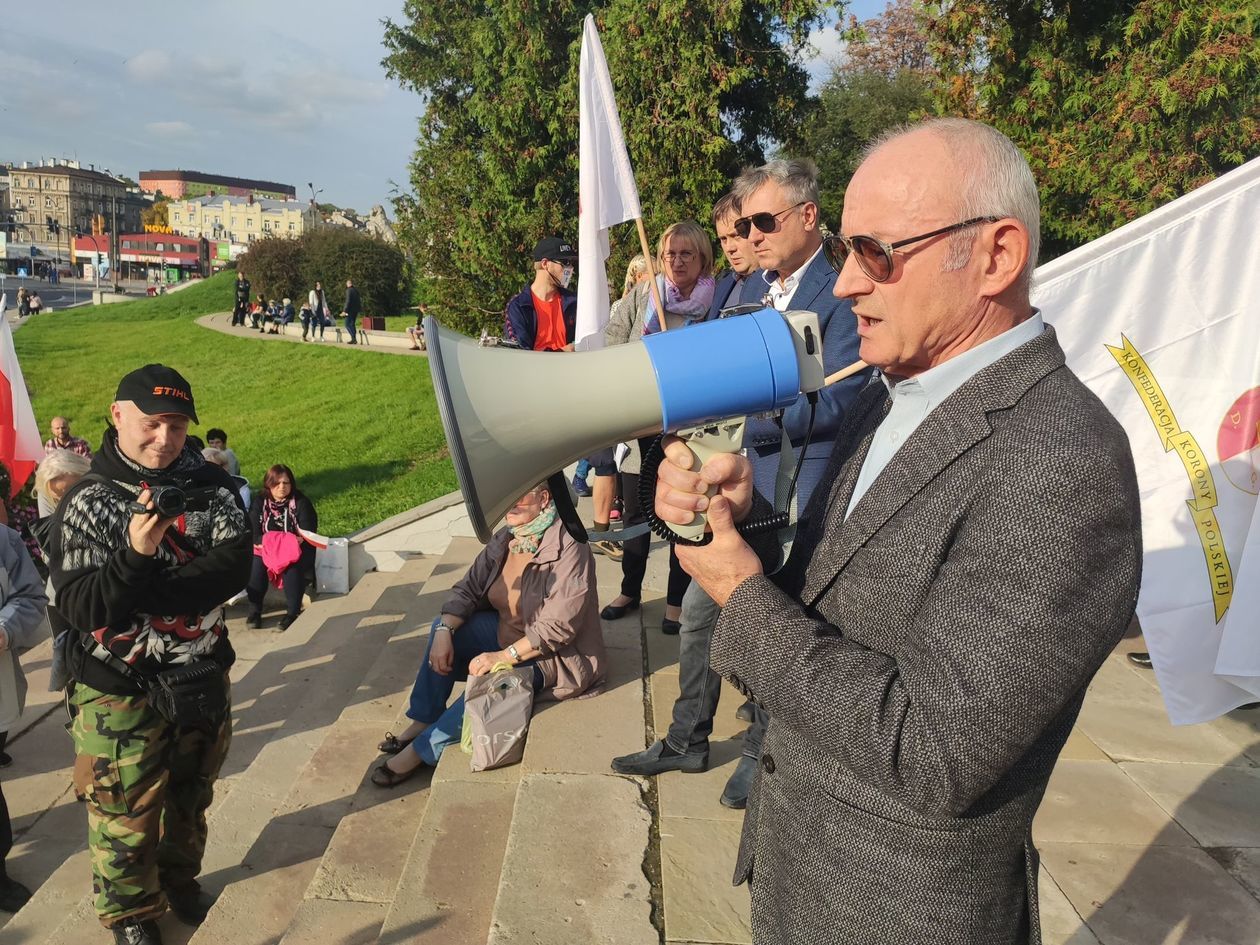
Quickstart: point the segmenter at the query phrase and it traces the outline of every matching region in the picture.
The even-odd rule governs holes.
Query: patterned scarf
[[[557,510],[553,499],[533,520],[516,526],[509,526],[513,539],[508,546],[511,553],[519,553],[536,554],[539,547],[537,538],[553,524],[557,516]]]
[[[673,283],[663,276],[658,276],[658,282],[667,312],[674,315],[682,316],[686,325],[702,320],[706,317],[712,304],[715,290],[715,280],[710,276],[705,276],[699,279],[687,299],[682,298],[681,292]],[[643,334],[650,335],[660,331],[661,325],[655,306],[655,300],[649,295]]]

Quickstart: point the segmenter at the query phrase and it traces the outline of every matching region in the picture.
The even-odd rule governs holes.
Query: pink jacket
[[[536,661],[543,675],[545,689],[557,700],[597,694],[604,690],[607,658],[602,634],[593,556],[588,546],[571,538],[558,519],[541,537],[537,555],[526,566],[521,578],[520,609],[525,625],[525,638],[542,654]],[[441,612],[466,619],[478,610],[493,609],[488,600],[488,591],[501,572],[508,553],[510,530],[505,528],[496,533],[455,587]],[[500,646],[515,642],[500,624]]]

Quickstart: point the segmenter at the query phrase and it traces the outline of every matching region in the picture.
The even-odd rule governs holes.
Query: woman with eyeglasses
[[[658,269],[657,285],[666,313],[666,328],[675,330],[706,319],[713,301],[715,281],[712,275],[713,249],[708,235],[695,221],[682,221],[665,229],[658,245],[657,263]],[[616,620],[639,608],[651,538],[645,534],[624,543],[622,590],[600,613],[604,620]],[[621,468],[625,527],[636,525],[646,520],[638,501],[638,488],[641,459],[652,441],[646,438],[633,445]],[[662,632],[668,635],[680,633],[682,601],[690,581],[671,544],[665,615],[662,621]],[[659,315],[650,292],[644,291],[642,335],[649,335],[661,330]],[[616,343],[606,331],[606,343]]]
[[[713,248],[708,236],[696,222],[688,220],[671,225],[663,232],[658,248],[657,262],[658,272],[657,283],[662,303],[666,310],[666,328],[679,327],[706,319],[712,303],[715,285],[713,274]],[[662,330],[655,300],[649,292],[644,320],[644,336]]]
[[[560,700],[594,695],[604,691],[606,656],[599,617],[593,557],[588,546],[572,538],[562,524],[548,488],[541,484],[522,495],[505,515],[506,527],[496,533],[454,588],[431,627],[423,661],[412,690],[407,716],[412,722],[397,736],[389,732],[377,748],[391,757],[377,767],[371,781],[384,788],[400,784],[426,765],[435,766],[446,747],[460,740],[465,702],[462,695],[447,706],[456,680],[489,673],[498,662],[533,667],[534,693]]]

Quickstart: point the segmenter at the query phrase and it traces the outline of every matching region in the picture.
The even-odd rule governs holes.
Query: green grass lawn
[[[337,535],[354,531],[456,489],[426,361],[335,347],[274,343],[228,335],[194,324],[197,316],[231,309],[233,274],[225,273],[169,296],[58,312],[32,319],[15,334],[15,345],[44,438],[53,415],[71,418],[73,432],[98,445],[120,377],[145,363],[160,362],[176,368],[191,382],[201,423],[191,430],[203,438],[208,427],[224,428],[250,482],[257,487],[268,465],[281,462],[293,467],[299,485],[317,505],[322,533]]]

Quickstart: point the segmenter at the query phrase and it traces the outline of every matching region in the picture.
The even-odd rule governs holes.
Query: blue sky
[[[420,100],[388,79],[380,65],[382,18],[399,18],[403,0],[360,0],[347,4],[315,3],[305,0],[218,0],[214,4],[164,0],[115,0],[110,4],[70,3],[47,15],[31,5],[5,14],[3,52],[6,77],[0,103],[0,162],[68,157],[134,177],[142,170],[180,168],[293,183],[301,199],[310,196],[307,181],[323,192],[318,199],[367,211],[374,203],[387,205],[395,184],[404,184],[417,129]],[[817,55],[808,64],[815,84],[827,75],[827,63],[842,51],[833,28],[813,35]],[[885,0],[858,0],[849,7],[862,19],[882,11]]]

